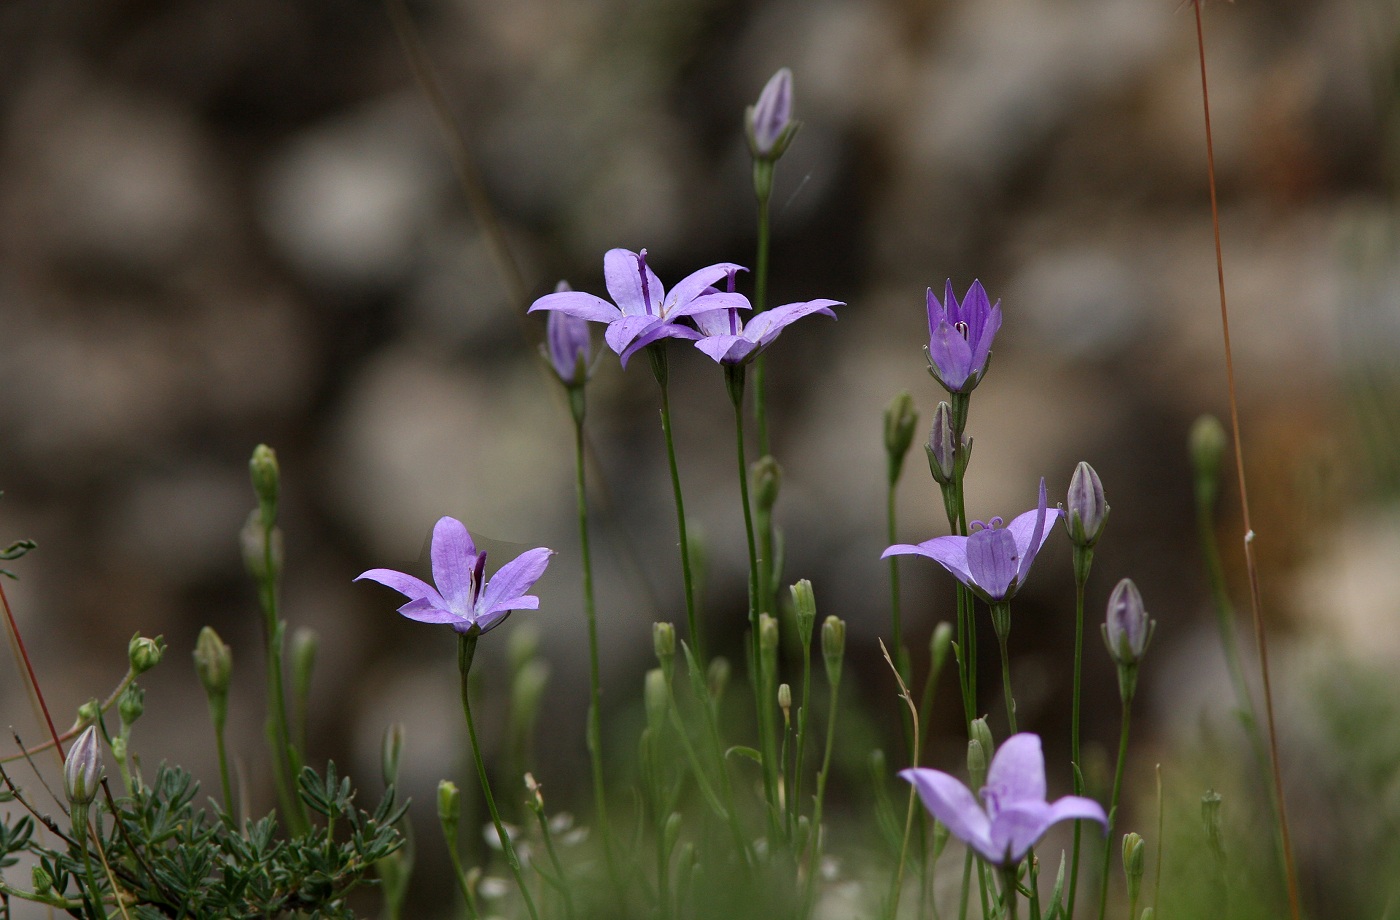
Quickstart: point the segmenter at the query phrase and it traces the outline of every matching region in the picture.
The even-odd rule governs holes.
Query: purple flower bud
[[[1095,545],[1102,533],[1110,510],[1105,498],[1104,490],[1098,474],[1087,462],[1081,461],[1076,467],[1070,482],[1065,509],[1064,522],[1071,541],[1078,546],[1089,548]]]
[[[1136,665],[1141,658],[1150,640],[1154,625],[1149,619],[1139,591],[1131,579],[1125,577],[1116,586],[1108,602],[1106,620],[1103,628],[1105,641],[1110,655],[1119,665]]]
[[[755,159],[775,160],[782,155],[796,128],[792,119],[793,103],[792,73],[788,68],[782,68],[773,75],[763,89],[756,105],[747,110],[747,124],[751,151]]]
[[[67,754],[64,764],[64,782],[67,797],[74,806],[86,806],[94,800],[102,772],[102,764],[96,726],[90,726],[83,731]]]
[[[568,387],[578,387],[586,382],[591,355],[591,342],[586,320],[560,311],[550,311],[546,327],[546,353],[553,370],[563,384]],[[556,292],[569,290],[568,285],[562,281]]]
[[[930,470],[935,481],[942,485],[950,484],[955,477],[957,462],[957,437],[953,428],[951,406],[946,402],[940,402],[935,411],[929,440],[926,446],[929,462]]]

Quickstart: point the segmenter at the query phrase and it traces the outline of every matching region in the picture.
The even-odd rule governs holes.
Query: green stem
[[[757,218],[757,248],[755,261],[753,314],[756,315],[766,309],[770,238],[769,203],[773,166],[771,162],[761,161],[755,163],[755,174],[758,209]],[[770,454],[767,420],[766,385],[766,364],[764,355],[760,355],[755,362],[755,414],[760,457]],[[759,180],[759,170],[767,170],[767,189]]]
[[[570,889],[561,863],[557,854],[548,820],[542,807],[533,808],[554,873],[553,879],[541,872],[540,874],[558,890],[564,902],[567,920],[574,920],[576,915]]]
[[[583,598],[588,631],[590,675],[590,702],[586,735],[586,742],[590,755],[597,822],[601,835],[605,861],[610,879],[615,889],[621,889],[616,868],[607,813],[601,742],[601,685],[595,597],[593,583],[586,491],[583,392],[581,387],[570,388],[571,403],[575,404],[575,483],[582,566]]]
[[[83,856],[85,882],[90,910],[94,920],[106,920],[107,915],[93,869],[92,856],[86,845],[87,839],[89,806],[83,805],[74,807],[72,814],[72,835]]]
[[[704,644],[697,617],[683,496],[674,446],[668,390],[668,369],[664,342],[658,342],[646,348],[661,392],[661,418],[676,512],[688,629],[690,641],[701,661],[705,661]]]
[[[518,858],[500,817],[491,788],[480,749],[470,705],[469,684],[469,674],[480,633],[474,631],[458,634],[458,660],[461,689],[461,699],[473,755],[484,797],[502,848],[532,920],[539,920],[535,905],[522,874]]]
[[[1083,796],[1082,766],[1080,750],[1081,732],[1080,724],[1081,704],[1082,651],[1083,643],[1085,594],[1088,571],[1088,560],[1092,560],[1092,549],[1081,549],[1077,546],[1074,551],[1077,559],[1083,553],[1088,558],[1083,566],[1076,565],[1076,625],[1072,700],[1071,759],[1074,776],[1074,794]],[[1075,820],[1074,824],[1072,852],[1066,916],[1073,917],[1076,899],[1081,849],[1082,821]]]
[[[1007,645],[1010,625],[1010,608],[1008,602],[1003,601],[992,604],[992,617],[999,646],[1004,697],[1010,735],[1018,732],[1015,712],[1015,704],[1011,686]]]
[[[216,738],[216,749],[219,766],[221,789],[225,810],[232,816],[234,807],[228,762],[224,726],[221,722],[215,726]]]
[[[1114,781],[1107,818],[1106,839],[1101,869],[1099,908],[1098,917],[1102,920],[1106,915],[1106,904],[1111,862],[1113,832],[1120,796],[1128,746],[1132,697],[1132,693],[1125,693],[1122,705],[1120,737]]]
[[[1007,920],[1016,920],[1018,913],[1018,900],[1017,867],[1013,865],[1002,868],[1002,875],[1005,911],[1004,916]]]
[[[893,656],[897,671],[907,687],[912,683],[912,671],[909,655],[903,640],[902,631],[900,586],[898,564],[898,556],[889,556],[888,562],[890,581],[890,590]],[[889,476],[887,480],[886,509],[887,527],[887,545],[894,545],[897,541],[896,492],[897,476]],[[911,763],[917,762],[920,753],[913,749],[917,729],[911,713],[901,706],[900,712],[904,730],[906,747]]]
[[[263,629],[266,646],[267,718],[265,733],[271,749],[273,773],[280,805],[293,837],[305,833],[310,822],[299,799],[295,794],[293,785],[296,772],[288,727],[283,676],[285,623],[280,619],[278,588],[278,572],[274,555],[275,519],[268,513],[262,519],[263,570],[259,578],[259,596],[263,614]]]
[[[970,847],[966,849],[960,893],[958,915],[959,920],[966,920],[969,904],[971,876],[974,858],[973,851]]]
[[[818,774],[811,830],[811,853],[808,863],[802,917],[809,917],[814,904],[815,880],[820,871],[822,847],[822,827],[825,792],[834,745],[840,680],[838,671],[837,678],[830,683],[829,694],[829,709],[825,745],[821,769]]]

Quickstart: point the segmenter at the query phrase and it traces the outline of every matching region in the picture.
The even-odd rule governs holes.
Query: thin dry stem
[[[64,752],[56,729],[45,700],[3,587],[3,581],[0,581],[0,604],[3,608],[9,633],[19,656],[24,666],[27,684],[42,713],[58,756],[61,765],[64,760]]]
[[[1244,532],[1244,551],[1249,583],[1251,607],[1260,667],[1268,733],[1271,765],[1291,917],[1296,920],[1301,916],[1300,898],[1287,819],[1283,784],[1278,751],[1266,635],[1263,619],[1258,569],[1253,550],[1255,535],[1251,523],[1239,421],[1239,414],[1231,347],[1218,207],[1204,40],[1204,31],[1199,0],[1192,0],[1195,22],[1202,87],[1210,200],[1228,391],[1228,399],[1238,485],[1241,501]]]

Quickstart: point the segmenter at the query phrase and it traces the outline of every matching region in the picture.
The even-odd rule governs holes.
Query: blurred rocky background
[[[406,786],[420,804],[420,840],[432,842],[431,789],[445,775],[466,783],[451,638],[396,616],[397,594],[350,579],[372,565],[423,570],[433,521],[454,514],[500,558],[536,544],[557,548],[538,614],[518,614],[501,632],[533,624],[551,672],[534,763],[553,805],[584,808],[583,643],[567,408],[535,351],[544,326],[523,309],[560,279],[601,294],[604,250],[645,247],[664,282],[718,260],[751,264],[756,236],[742,113],[777,67],[792,67],[802,131],[776,174],[772,301],[840,299],[839,321],[810,320],[789,331],[769,359],[789,579],[811,577],[822,613],[844,616],[852,631],[852,699],[872,717],[871,739],[893,745],[894,690],[874,645],[888,631],[880,410],[901,389],[914,393],[925,426],[941,393],[924,371],[924,288],[981,279],[1006,313],[990,373],[972,402],[971,516],[1013,515],[1032,505],[1039,476],[1061,497],[1076,460],[1092,462],[1114,510],[1089,589],[1091,623],[1119,576],[1135,577],[1159,626],[1141,707],[1143,761],[1225,710],[1226,684],[1193,533],[1185,435],[1194,417],[1226,408],[1193,15],[1172,0],[673,0],[423,0],[407,7],[521,278],[505,274],[458,182],[453,153],[381,4],[361,1],[13,0],[0,6],[0,537],[40,543],[5,586],[58,720],[117,683],[131,633],[165,634],[170,659],[151,675],[137,752],[190,764],[213,786],[212,740],[188,656],[199,627],[212,624],[235,649],[234,744],[254,793],[267,807],[257,600],[240,561],[237,533],[253,503],[245,461],[258,441],[274,445],[283,465],[286,617],[320,635],[309,747],[375,788],[380,733],[391,720],[407,723]],[[1246,0],[1205,8],[1232,333],[1267,613],[1277,641],[1285,741],[1301,753],[1328,741],[1309,709],[1309,680],[1389,660],[1399,651],[1400,222],[1400,12],[1392,0]],[[606,701],[614,752],[633,750],[632,717],[654,619],[684,621],[654,388],[645,361],[623,373],[605,354],[589,392]],[[715,366],[677,346],[672,382],[686,500],[708,551],[707,609],[714,643],[741,662],[745,563],[726,396]],[[1017,609],[1012,641],[1024,723],[1045,732],[1052,763],[1066,760],[1072,589],[1067,541],[1054,537]],[[917,559],[904,568],[907,621],[916,650],[951,609],[951,580]],[[1088,639],[1086,734],[1105,760],[1117,733],[1116,691],[1092,626]],[[900,533],[912,542],[942,533],[942,509],[915,447],[902,491]],[[0,676],[0,711],[26,742],[41,740],[15,666]],[[1220,534],[1244,610],[1237,499],[1227,498]],[[482,696],[501,701],[506,641],[482,643]],[[930,751],[941,766],[961,760],[951,705]],[[1300,834],[1300,851],[1322,860],[1335,816]],[[1327,890],[1326,871],[1310,870],[1311,897]],[[1326,802],[1299,802],[1303,815],[1333,814]]]

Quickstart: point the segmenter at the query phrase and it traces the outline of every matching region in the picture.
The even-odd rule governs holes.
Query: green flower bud
[[[124,727],[129,727],[135,724],[144,711],[144,690],[134,683],[127,686],[120,696],[118,707],[120,721]]]
[[[94,723],[100,715],[100,705],[97,700],[92,699],[79,706],[76,720],[78,725],[88,725]]]
[[[727,658],[720,656],[711,660],[707,672],[707,687],[712,699],[718,701],[723,695],[731,678],[732,668]]]
[[[245,567],[254,580],[264,581],[268,574],[267,564],[268,558],[266,531],[261,522],[259,510],[253,509],[240,533],[240,541]],[[277,578],[282,570],[283,558],[282,534],[280,528],[273,527],[271,533],[271,549],[272,577]]]
[[[1189,450],[1194,472],[1195,491],[1198,504],[1204,508],[1213,506],[1218,493],[1220,470],[1228,442],[1226,431],[1218,419],[1210,415],[1203,415],[1194,422],[1189,435]]]
[[[931,635],[930,642],[930,652],[932,672],[935,676],[941,673],[942,668],[946,662],[952,643],[953,630],[951,625],[944,621],[937,624]]]
[[[821,643],[824,662],[829,682],[834,685],[839,682],[845,647],[846,623],[834,615],[829,615],[824,622],[821,634]]]
[[[144,673],[157,665],[161,660],[165,647],[163,636],[158,636],[153,639],[142,637],[138,633],[130,640],[128,648],[129,664],[133,674],[138,675]]]
[[[786,720],[792,705],[792,693],[790,685],[785,682],[779,685],[777,693],[778,705],[783,711]]]
[[[884,440],[887,457],[887,469],[889,482],[893,484],[899,478],[906,455],[911,445],[918,418],[911,395],[907,391],[900,393],[889,403],[884,411]]]
[[[660,730],[664,722],[669,705],[670,690],[665,673],[659,667],[648,671],[645,677],[644,690],[644,701],[648,726],[655,732]]]
[[[815,626],[816,608],[814,594],[811,582],[806,579],[801,579],[790,587],[795,619],[801,641],[804,647],[809,648]]]
[[[265,444],[260,444],[254,450],[249,462],[250,476],[254,490],[259,502],[260,522],[264,528],[270,528],[275,521],[280,485],[280,472],[275,452]]]
[[[755,507],[763,511],[771,511],[778,499],[781,488],[783,475],[781,467],[771,455],[765,455],[751,465],[751,474],[755,489]]]
[[[759,619],[759,638],[760,650],[766,654],[776,652],[779,644],[779,632],[777,620],[768,613],[761,613]]]
[[[32,867],[32,882],[34,890],[37,894],[44,895],[48,894],[53,888],[53,878],[42,865],[37,864]]]
[[[226,697],[230,683],[232,664],[231,650],[211,627],[205,626],[199,633],[193,655],[197,674],[207,694],[211,697]]]
[[[96,726],[89,726],[79,736],[68,752],[64,762],[64,783],[65,793],[70,803],[77,807],[87,807],[96,797],[103,770],[100,752],[100,741]]]
[[[973,738],[968,743],[967,764],[972,787],[979,788],[984,784],[988,767],[989,758],[979,739]]]
[[[986,766],[995,754],[995,744],[987,721],[984,717],[975,720],[971,723],[969,732],[970,738],[979,746],[984,759],[981,773],[973,773],[974,788],[980,788],[985,781]],[[971,771],[971,759],[969,765]]]
[[[386,786],[397,785],[406,730],[403,722],[395,722],[386,729],[382,738],[381,747],[381,773],[383,782]]]
[[[674,625],[668,622],[655,622],[652,627],[654,652],[659,662],[668,666],[675,654],[675,632]]]
[[[1145,843],[1142,837],[1136,833],[1129,833],[1124,835],[1122,842],[1122,859],[1130,902],[1135,904],[1140,894],[1141,884],[1145,870]]]
[[[460,814],[460,793],[456,785],[452,781],[444,779],[439,782],[437,793],[437,806],[439,819],[449,839],[455,839],[455,833]]]

